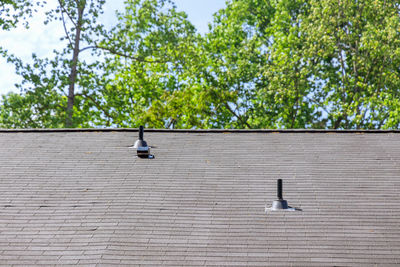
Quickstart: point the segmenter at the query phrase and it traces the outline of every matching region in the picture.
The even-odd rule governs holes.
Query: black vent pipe
[[[283,200],[282,191],[282,179],[278,179],[277,182],[277,196],[278,200]]]
[[[143,142],[144,129],[143,125],[142,127],[141,125],[139,128],[139,140],[142,140]]]
[[[287,201],[283,199],[282,188],[283,188],[282,183],[282,179],[278,179],[277,182],[277,196],[278,200],[273,201],[272,208],[270,209],[274,210],[278,210],[287,209],[289,208]]]
[[[283,199],[283,180],[281,179],[277,179],[277,200],[274,200],[272,204],[272,207],[266,207],[265,209],[266,213],[268,213],[274,211],[280,211],[278,210],[285,211],[302,211],[302,209],[298,208],[293,208],[289,206],[287,201]]]

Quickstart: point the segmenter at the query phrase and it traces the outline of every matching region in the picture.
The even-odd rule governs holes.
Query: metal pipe
[[[277,194],[278,200],[283,200],[282,191],[282,179],[278,179],[277,182]]]
[[[142,126],[140,126],[139,129],[139,140],[143,140],[144,131],[144,127]]]

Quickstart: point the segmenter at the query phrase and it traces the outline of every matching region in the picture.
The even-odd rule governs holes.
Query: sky
[[[43,22],[45,17],[44,10],[40,10],[29,20],[30,24],[30,29],[25,29],[21,27],[12,30],[8,32],[0,31],[0,46],[6,49],[24,61],[30,62],[32,53],[34,53],[41,58],[47,57],[51,58],[53,49],[60,48],[61,43],[59,39],[62,35],[62,26],[61,22],[54,23],[44,26]],[[220,9],[225,7],[225,0],[174,0],[179,11],[184,11],[188,14],[188,18],[196,27],[200,33],[204,33],[208,31],[208,25],[212,20],[212,15]],[[7,63],[5,59],[0,57],[0,95],[11,91],[18,92],[14,85],[15,83],[19,83],[21,80],[19,76],[15,74],[15,70],[13,64]],[[104,8],[105,12],[101,19],[102,23],[108,26],[113,25],[116,21],[115,10],[123,11],[123,0],[107,0]],[[57,1],[55,0],[48,0],[48,8],[54,7]]]

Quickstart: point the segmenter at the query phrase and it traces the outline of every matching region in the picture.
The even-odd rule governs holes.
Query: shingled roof
[[[120,130],[0,131],[0,265],[31,265],[54,264],[90,265],[237,266],[343,266],[395,265],[400,263],[400,132],[261,131],[145,131],[145,139],[151,147],[156,159],[140,159],[131,147],[137,138],[137,130]],[[284,197],[292,207],[300,207],[303,211],[265,213],[265,205],[270,206],[276,197],[276,181],[280,177],[284,182]]]

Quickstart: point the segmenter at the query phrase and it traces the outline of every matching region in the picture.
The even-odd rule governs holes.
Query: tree
[[[265,52],[262,47],[266,40],[260,34],[260,29],[263,19],[269,20],[271,15],[270,7],[264,2],[260,1],[232,1],[227,7],[215,14],[213,23],[210,27],[210,31],[205,37],[203,48],[203,52],[206,56],[207,61],[199,77],[203,82],[204,89],[211,97],[212,102],[210,103],[213,108],[213,115],[209,121],[209,127],[226,128],[252,128],[251,115],[254,107],[252,101],[259,88],[263,86],[262,73],[259,68],[266,64]],[[259,20],[253,18],[260,10],[265,8],[265,12]]]
[[[398,102],[400,34],[399,4],[392,1],[339,1],[335,0],[311,1],[296,0],[280,1],[234,0],[215,16],[214,24],[208,37],[208,47],[210,61],[207,76],[208,88],[217,88],[229,97],[222,98],[217,126],[242,128],[399,128],[399,100]]]
[[[213,126],[233,128],[303,128],[310,127],[318,114],[306,98],[310,91],[308,84],[309,71],[303,61],[303,37],[300,31],[300,16],[306,12],[303,1],[270,1],[248,0],[236,0],[229,2],[226,8],[214,16],[214,22],[207,37],[206,51],[210,60],[205,73],[208,87],[213,88],[220,93],[224,91],[224,95],[216,106],[220,110]]]
[[[16,93],[10,93],[2,97],[2,106],[0,110],[0,127],[11,128],[54,128],[63,127],[65,122],[59,115],[65,112],[62,105],[65,99],[64,99],[54,90],[44,87],[38,87],[33,91],[28,91],[22,96]]]
[[[78,22],[83,15],[84,5],[76,7],[72,1],[68,7],[65,2],[60,2],[59,8],[48,15],[51,20],[57,15],[63,23],[66,34],[65,39],[69,41],[66,49],[57,53],[54,60],[43,60],[35,58],[34,67],[25,64],[11,55],[8,59],[16,65],[18,73],[24,77],[24,83],[20,88],[33,94],[39,93],[38,88],[47,88],[48,92],[55,90],[58,96],[47,100],[52,103],[49,108],[58,107],[51,112],[55,117],[64,118],[67,123],[53,122],[50,127],[91,127],[95,126],[132,127],[143,123],[153,127],[187,127],[202,126],[200,112],[192,112],[193,108],[201,108],[196,96],[202,88],[189,86],[191,78],[187,75],[197,66],[189,63],[195,61],[199,55],[196,49],[196,39],[195,28],[189,22],[184,13],[176,11],[176,7],[169,1],[144,0],[126,1],[126,12],[118,14],[120,23],[109,32],[104,31],[101,27],[93,28],[93,23],[89,26],[82,26],[86,21]],[[31,114],[37,118],[41,116],[33,110],[34,104],[29,102],[38,98],[29,98],[26,93],[20,96],[11,94],[3,99],[3,124],[7,127],[15,127],[16,118],[7,123],[8,113],[18,117],[19,112],[15,112],[12,103],[26,104],[25,108],[31,111],[25,114]],[[79,53],[88,50],[105,56],[105,62],[97,60],[90,65],[78,60]],[[88,32],[98,32],[99,40],[92,39],[93,35],[85,34],[82,39],[89,45],[79,48],[79,29],[84,29]],[[72,22],[72,31],[67,30],[66,17]],[[47,122],[40,124],[32,124],[32,127],[49,127]],[[69,54],[73,55],[71,61],[64,58]],[[191,101],[193,105],[189,107],[185,101]],[[77,84],[80,88],[78,92],[74,89]],[[96,14],[89,10],[89,14]]]
[[[40,59],[33,55],[34,64],[25,64],[18,58],[3,51],[9,62],[15,63],[16,68],[16,72],[23,77],[23,83],[17,86],[24,94],[18,96],[12,93],[9,95],[10,99],[6,96],[2,98],[4,103],[19,103],[19,105],[25,104],[24,110],[30,111],[25,114],[32,114],[31,121],[36,121],[30,127],[86,127],[90,126],[90,122],[91,112],[87,110],[82,110],[82,106],[76,104],[82,103],[82,99],[77,100],[77,87],[85,87],[85,80],[78,74],[83,74],[85,69],[95,67],[97,63],[88,64],[85,60],[80,60],[80,54],[86,49],[81,47],[84,45],[91,47],[96,41],[96,35],[101,34],[103,30],[102,25],[97,23],[98,16],[102,13],[102,7],[105,0],[58,0],[58,4],[57,8],[47,13],[47,18],[45,24],[54,21],[60,21],[64,30],[64,35],[60,40],[65,43],[65,48],[61,51],[54,51],[55,55],[54,59]],[[35,107],[43,105],[45,103],[49,104],[43,108],[49,109],[49,113],[58,119],[45,120],[37,119],[43,117],[35,111]],[[15,117],[20,113],[15,111],[15,107],[5,104],[1,110],[4,126],[11,126],[3,119],[8,117],[4,114],[14,114]],[[40,99],[44,101],[43,96],[50,96],[42,103],[34,102]],[[21,117],[21,123],[25,123]],[[17,122],[16,118],[13,123]]]
[[[100,126],[104,125],[118,127],[136,127],[140,125],[145,125],[149,127],[164,128],[176,127],[180,128],[203,127],[200,98],[201,88],[193,81],[193,76],[199,63],[200,52],[198,46],[199,36],[195,34],[195,28],[187,19],[186,13],[177,12],[175,5],[169,1],[143,0],[135,0],[126,3],[125,12],[119,14],[119,23],[107,33],[103,41],[97,44],[97,48],[107,52],[104,67],[105,72],[101,80],[92,79],[90,83],[96,86],[86,88],[82,93],[85,97],[90,99],[99,112],[96,117],[95,123]]]
[[[400,62],[400,5],[395,1],[375,0],[357,1],[325,0],[323,1],[309,1],[309,14],[303,17],[302,30],[306,40],[304,49],[305,57],[312,69],[312,98],[324,111],[325,119],[320,119],[322,128],[342,128],[346,129],[357,128],[399,128],[400,124],[399,114]]]
[[[354,1],[330,0],[230,0],[225,8],[217,12],[207,34],[199,35],[184,13],[177,11],[174,4],[167,0],[126,0],[126,11],[118,14],[119,23],[109,32],[96,22],[104,1],[60,0],[58,8],[49,14],[49,19],[60,19],[65,30],[66,49],[56,53],[54,59],[39,59],[35,57],[33,65],[26,64],[3,51],[23,78],[22,95],[12,94],[3,97],[0,112],[0,126],[6,127],[134,127],[141,125],[158,128],[327,128],[343,129],[400,128],[399,72],[400,50],[400,5],[394,1],[378,0]],[[83,51],[90,51],[98,57],[89,63],[81,58]],[[25,122],[18,125],[19,118]],[[42,112],[47,107],[49,112]]]

